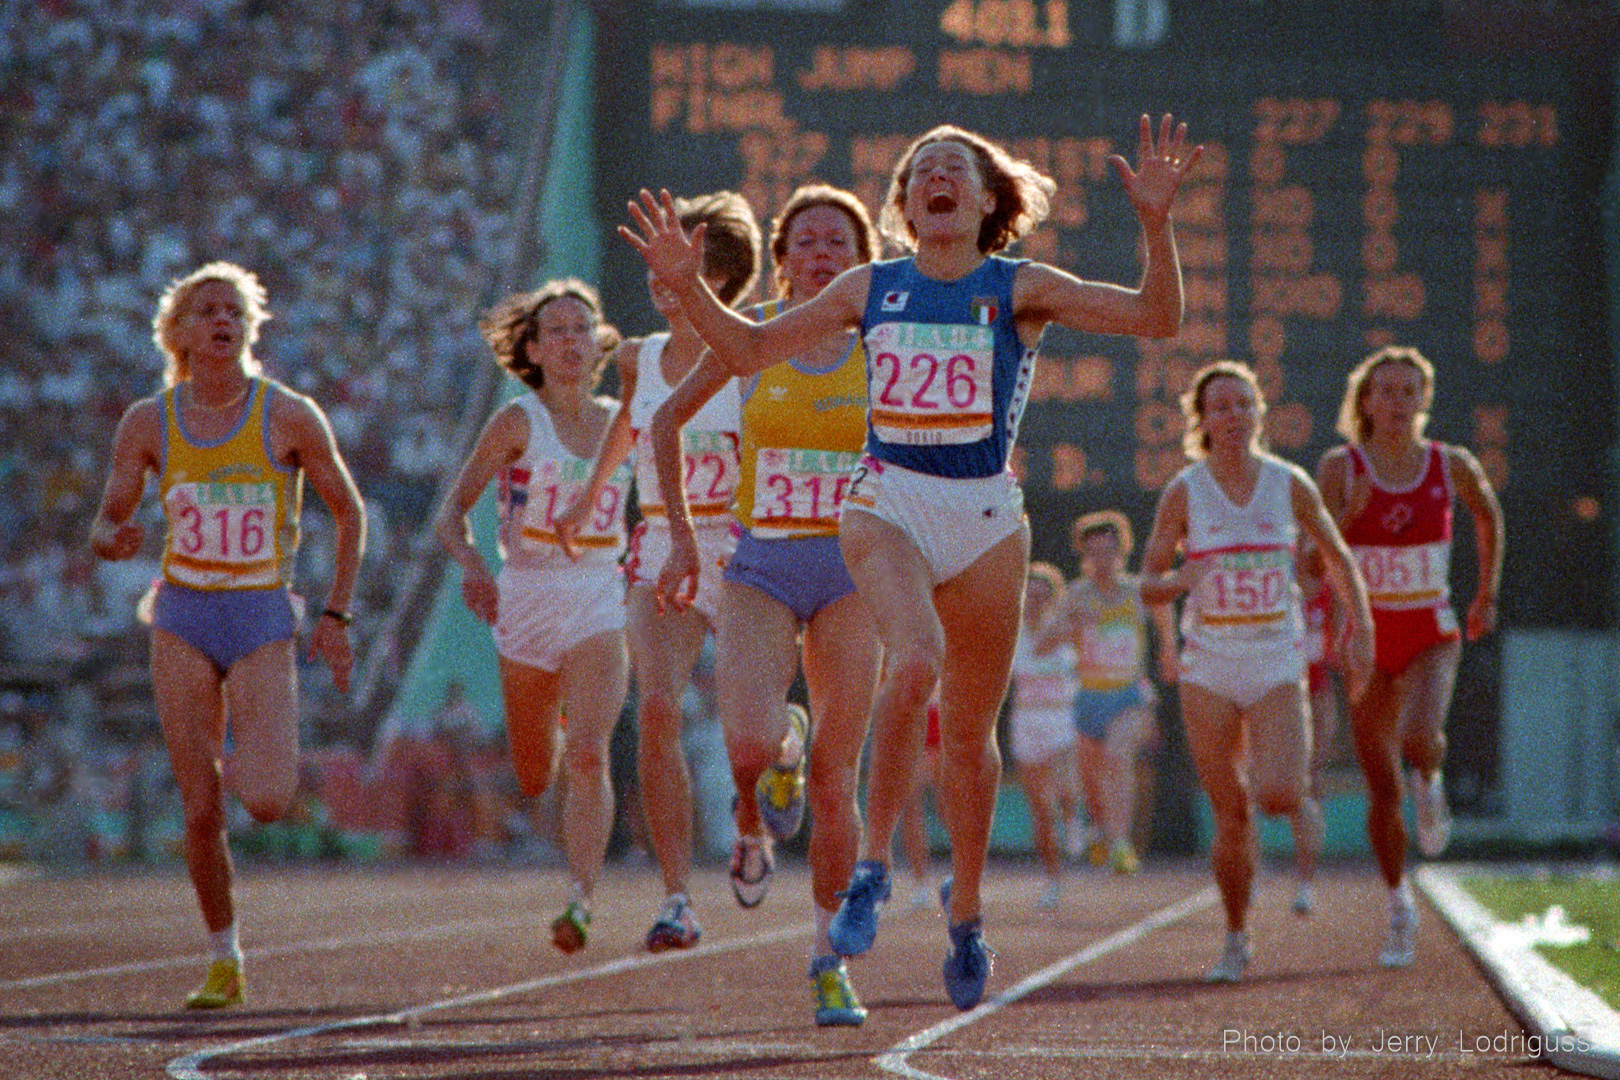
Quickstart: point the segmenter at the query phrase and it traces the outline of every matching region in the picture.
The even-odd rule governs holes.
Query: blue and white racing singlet
[[[866,348],[868,385],[868,453],[879,460],[921,473],[948,478],[985,478],[1004,472],[1028,395],[1036,354],[1020,342],[1013,315],[1012,292],[1014,276],[1024,261],[992,255],[963,279],[944,283],[921,274],[910,257],[871,264],[870,288],[861,328]]]

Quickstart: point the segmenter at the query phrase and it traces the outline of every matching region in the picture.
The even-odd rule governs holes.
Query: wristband
[[[341,611],[328,607],[323,610],[322,617],[326,618],[330,618],[345,626],[352,624],[354,616],[352,612]]]

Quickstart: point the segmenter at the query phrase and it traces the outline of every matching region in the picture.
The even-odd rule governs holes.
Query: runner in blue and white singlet
[[[915,254],[892,263],[851,268],[807,302],[757,324],[729,312],[701,282],[696,246],[679,225],[671,197],[643,192],[621,234],[671,289],[699,333],[732,373],[743,376],[790,358],[832,334],[859,328],[867,347],[869,435],[866,455],[852,477],[841,520],[840,541],[848,570],[884,632],[887,670],[875,702],[864,852],[828,933],[841,955],[863,954],[875,940],[878,907],[886,897],[894,828],[910,797],[929,699],[939,689],[942,742],[941,786],[951,797],[953,883],[948,904],[950,948],[942,973],[952,1003],[965,1010],[981,1001],[991,966],[981,932],[980,889],[1001,762],[993,734],[1017,635],[1029,541],[1020,488],[1007,467],[1034,358],[1025,356],[1052,321],[1079,331],[1164,337],[1177,332],[1182,314],[1181,275],[1169,212],[1181,180],[1202,153],[1166,115],[1156,131],[1145,115],[1138,127],[1138,172],[1118,155],[1113,163],[1142,225],[1144,272],[1135,289],[1088,281],[1044,263],[1006,260],[997,255],[1044,219],[1056,184],[984,137],[948,124],[927,132],[910,144],[895,168],[879,222],[889,236]]]

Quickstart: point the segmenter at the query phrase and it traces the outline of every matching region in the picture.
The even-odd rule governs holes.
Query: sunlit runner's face
[[[1223,375],[1210,379],[1202,390],[1202,426],[1208,434],[1212,450],[1245,450],[1250,446],[1258,430],[1258,404],[1252,387],[1243,379]]]
[[[817,294],[840,273],[854,265],[857,255],[857,238],[854,225],[843,211],[827,205],[816,205],[797,213],[789,224],[783,267],[791,296],[801,301]]]
[[[1370,422],[1375,433],[1402,434],[1413,431],[1416,417],[1423,407],[1423,376],[1414,366],[1403,362],[1388,362],[1378,365],[1368,376],[1361,398],[1362,413]]]
[[[599,355],[596,340],[597,321],[590,307],[576,297],[566,296],[548,302],[538,314],[536,336],[529,344],[531,361],[538,363],[544,372],[547,384],[573,384],[585,381],[593,375]]]
[[[976,233],[979,221],[994,208],[993,198],[987,191],[975,157],[969,148],[956,141],[942,141],[925,145],[914,156],[907,184],[905,216],[921,239],[958,233],[970,228]]]

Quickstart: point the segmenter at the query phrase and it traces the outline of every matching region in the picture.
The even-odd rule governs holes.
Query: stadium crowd
[[[268,374],[322,401],[366,501],[372,539],[356,605],[356,642],[370,641],[416,548],[461,409],[466,371],[483,358],[475,323],[504,258],[517,165],[492,75],[498,29],[481,0],[316,0],[291,6],[255,0],[41,0],[0,6],[0,437],[0,805],[34,818],[62,800],[128,810],[143,770],[141,739],[155,734],[138,692],[146,645],[134,608],[155,574],[156,557],[99,563],[84,548],[113,429],[128,403],[158,388],[162,362],[149,327],[153,302],[173,277],[210,258],[252,266],[268,289],[273,317],[255,350]],[[325,567],[330,530],[325,515],[306,514],[301,563]],[[309,684],[318,713],[322,681]]]

